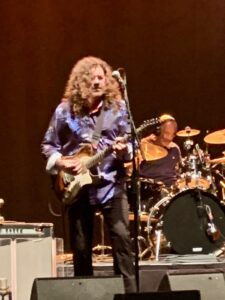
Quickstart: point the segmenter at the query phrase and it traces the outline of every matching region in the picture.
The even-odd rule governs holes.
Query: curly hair
[[[106,62],[99,58],[91,56],[83,58],[76,63],[73,68],[71,72],[65,88],[64,96],[63,97],[63,101],[67,101],[71,102],[73,111],[75,115],[81,115],[86,114],[89,109],[87,101],[86,101],[90,94],[91,79],[91,75],[90,70],[94,67],[100,66],[103,70],[105,74],[106,78],[106,88],[104,96],[104,99],[106,107],[113,106],[116,111],[119,107],[119,104],[117,100],[121,98],[120,90],[117,82],[112,76],[112,70],[110,66]]]

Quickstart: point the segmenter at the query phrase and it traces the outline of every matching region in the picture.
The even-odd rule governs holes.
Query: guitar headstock
[[[145,130],[147,131],[148,130],[151,134],[151,131],[154,131],[161,123],[159,118],[152,118],[148,120],[146,120],[139,126],[137,130],[138,132],[139,133]]]

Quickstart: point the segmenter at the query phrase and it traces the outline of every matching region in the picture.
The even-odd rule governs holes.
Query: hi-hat
[[[151,161],[163,158],[163,157],[167,156],[168,152],[166,149],[160,146],[154,144],[145,140],[142,140],[141,143],[141,147],[145,157],[146,161]]]
[[[182,137],[190,137],[198,135],[200,132],[200,130],[196,129],[192,129],[191,127],[187,126],[186,126],[184,130],[181,130],[176,133],[177,136]]]
[[[205,136],[204,141],[209,144],[225,144],[225,129],[221,129],[223,130],[219,130],[211,133]]]

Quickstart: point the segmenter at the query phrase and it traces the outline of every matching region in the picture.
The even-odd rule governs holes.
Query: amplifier
[[[8,278],[8,282],[12,292],[13,300],[29,300],[30,298],[32,286],[34,279],[38,277],[49,277],[56,276],[56,243],[53,237],[53,223],[33,223],[11,222],[5,222],[0,225],[0,259],[1,263],[0,272],[0,277]]]
[[[8,238],[12,239],[21,238],[30,238],[41,237],[39,238],[53,236],[53,224],[51,223],[34,223],[14,222],[9,222],[5,221],[7,222],[0,223],[0,238]]]

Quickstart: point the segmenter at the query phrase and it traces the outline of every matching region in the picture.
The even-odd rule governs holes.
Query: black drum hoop
[[[155,228],[161,227],[163,235],[165,236],[168,243],[171,247],[173,252],[180,254],[203,254],[216,253],[225,243],[225,208],[216,196],[198,188],[190,189],[181,192],[172,197],[166,197],[162,199],[154,206],[149,215],[148,228],[151,228],[151,219],[158,217],[158,223]],[[208,206],[212,214],[213,220],[217,233],[217,236],[211,234],[210,230],[210,221],[207,213],[205,209]]]

